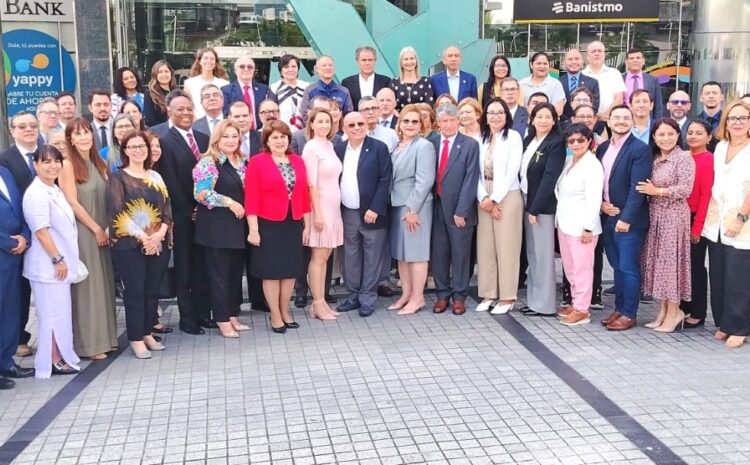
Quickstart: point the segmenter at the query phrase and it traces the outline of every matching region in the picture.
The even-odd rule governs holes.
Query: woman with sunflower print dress
[[[168,248],[172,246],[167,234],[171,231],[172,212],[166,187],[160,175],[151,169],[151,150],[147,136],[142,130],[128,134],[122,141],[122,167],[108,179],[106,193],[107,209],[109,220],[109,232],[113,260],[124,281],[124,298],[127,334],[134,357],[141,359],[151,358],[151,351],[160,351],[166,348],[155,340],[152,334],[153,320],[153,309],[157,304],[161,279],[169,260]]]

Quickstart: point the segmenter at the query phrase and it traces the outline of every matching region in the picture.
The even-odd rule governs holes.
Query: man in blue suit
[[[441,134],[433,135],[430,139],[434,146],[437,154],[437,178],[434,187],[433,219],[431,241],[431,261],[438,299],[433,307],[433,313],[445,313],[452,299],[453,303],[453,314],[460,315],[465,314],[465,300],[467,295],[471,273],[470,264],[470,255],[473,232],[477,219],[476,188],[479,176],[479,144],[472,138],[459,133],[458,108],[452,104],[444,104],[437,108],[437,119]]]
[[[230,106],[237,101],[245,101],[251,109],[251,113],[254,117],[252,129],[260,129],[261,126],[259,114],[259,106],[260,102],[268,98],[275,99],[274,94],[270,92],[267,86],[253,80],[255,69],[255,64],[253,59],[247,55],[238,59],[235,63],[235,73],[238,80],[231,83],[221,88],[224,98],[223,111],[224,117],[228,116]]]
[[[611,331],[622,331],[635,327],[641,287],[640,252],[649,224],[648,206],[645,195],[636,191],[638,184],[650,177],[652,165],[652,156],[649,147],[632,135],[633,117],[631,110],[625,105],[617,105],[611,109],[608,122],[613,137],[599,146],[596,153],[604,166],[605,178],[602,211],[602,237],[607,257],[614,271],[615,291],[615,310],[601,322]]]
[[[0,389],[11,389],[15,384],[10,378],[22,378],[34,375],[34,370],[19,367],[14,361],[13,356],[16,352],[19,341],[19,328],[21,313],[21,290],[22,256],[30,241],[30,231],[24,220],[22,209],[22,196],[15,182],[12,174],[7,168],[0,166],[0,274],[3,278],[0,282]]]
[[[345,286],[349,294],[344,302],[336,308],[342,312],[358,309],[360,316],[367,317],[373,314],[377,298],[376,288],[382,267],[383,252],[388,238],[388,225],[387,210],[392,174],[392,164],[390,154],[385,144],[367,135],[367,128],[364,116],[358,112],[350,112],[344,118],[344,130],[348,139],[335,145],[334,150],[343,163],[342,173],[340,179],[344,235],[343,252],[343,273]]]
[[[459,48],[455,46],[449,46],[443,52],[443,56],[442,61],[447,70],[435,74],[430,78],[433,94],[436,97],[444,93],[449,93],[458,102],[467,97],[471,97],[477,99],[478,93],[478,88],[475,76],[469,73],[460,70],[461,58],[461,52]]]
[[[570,49],[565,56],[565,61],[566,73],[558,78],[561,83],[565,94],[566,100],[562,116],[567,120],[573,116],[573,112],[571,94],[579,88],[584,87],[592,93],[593,97],[593,105],[595,113],[598,112],[600,93],[598,79],[584,75],[581,71],[584,64],[582,53],[577,49]]]
[[[655,77],[643,72],[643,68],[645,64],[645,59],[642,51],[637,49],[630,49],[626,55],[626,63],[627,71],[622,75],[627,89],[624,101],[629,103],[631,94],[638,89],[644,89],[648,91],[652,97],[654,102],[654,106],[651,112],[651,119],[656,120],[665,117],[664,103],[660,84]]]

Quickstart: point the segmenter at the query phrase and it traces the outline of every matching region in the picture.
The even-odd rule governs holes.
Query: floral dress
[[[216,163],[211,157],[203,157],[196,165],[193,170],[194,190],[194,195],[197,201],[204,205],[209,209],[216,207],[227,207],[231,204],[232,199],[226,196],[217,193],[214,189],[219,176],[219,171],[216,164],[221,165],[228,162],[228,158],[225,154],[221,153]],[[247,157],[243,155],[238,166],[232,166],[244,185],[247,162]]]

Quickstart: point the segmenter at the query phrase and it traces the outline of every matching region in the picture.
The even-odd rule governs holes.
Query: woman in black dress
[[[419,60],[415,48],[408,46],[402,49],[399,55],[399,66],[400,70],[399,77],[391,80],[390,85],[396,96],[396,110],[399,111],[408,104],[425,102],[433,104],[433,93],[429,78],[420,74]]]

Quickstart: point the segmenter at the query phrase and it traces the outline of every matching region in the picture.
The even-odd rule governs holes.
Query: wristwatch
[[[750,215],[743,215],[742,213],[738,213],[736,217],[739,220],[744,223],[745,223],[750,219]]]
[[[57,256],[51,258],[52,264],[55,265],[60,264],[58,263],[64,262],[65,258],[61,255],[57,255]]]

